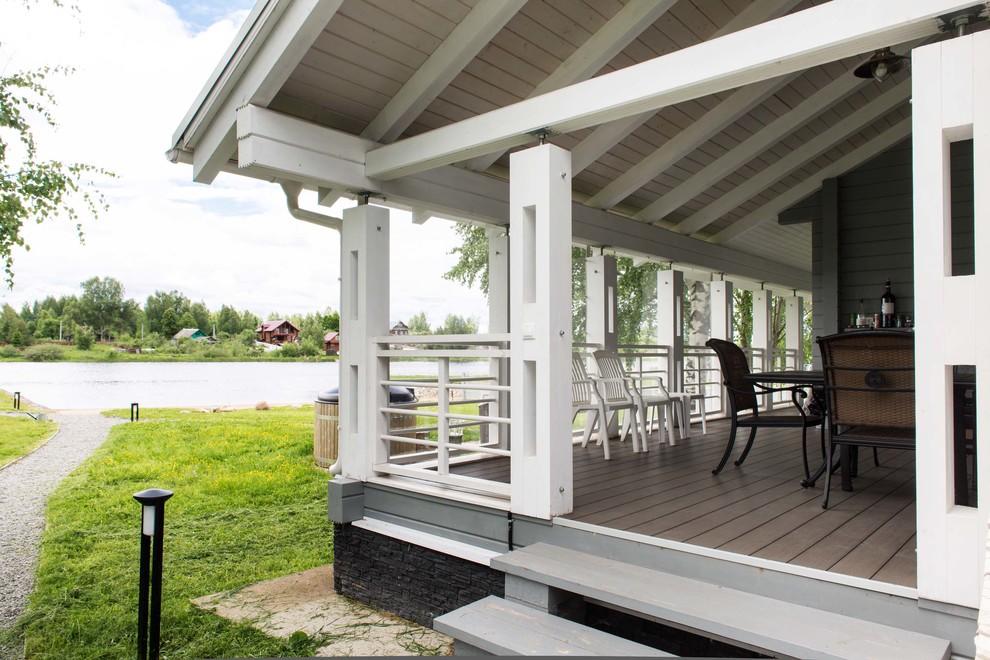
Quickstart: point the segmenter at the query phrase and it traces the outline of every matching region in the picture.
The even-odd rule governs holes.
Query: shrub
[[[270,410],[271,406],[265,401],[260,401],[255,405],[255,410],[261,411]]]
[[[92,348],[94,341],[93,335],[84,328],[80,328],[76,335],[75,340],[77,348],[87,351]]]
[[[283,344],[279,352],[279,357],[286,358],[293,358],[301,356],[300,349],[298,345],[292,342]]]
[[[64,351],[61,346],[55,345],[36,345],[26,349],[23,354],[24,358],[28,360],[38,362],[63,360],[64,356]]]
[[[15,347],[10,345],[4,345],[0,350],[0,357],[7,358],[15,358],[21,356],[21,351]]]

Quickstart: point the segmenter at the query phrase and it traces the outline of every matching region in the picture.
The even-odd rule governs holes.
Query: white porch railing
[[[437,484],[506,498],[510,497],[510,483],[452,473],[450,466],[510,455],[508,440],[511,423],[507,405],[510,388],[505,382],[509,371],[509,335],[505,334],[473,335],[388,336],[375,338],[377,358],[391,367],[392,361],[423,357],[424,372],[435,368],[436,373],[406,378],[390,378],[378,384],[387,391],[392,386],[413,388],[419,398],[415,403],[396,403],[380,408],[382,433],[378,434],[373,467],[376,472],[417,479]],[[451,374],[451,365],[463,360],[489,362],[487,375],[455,376]]]

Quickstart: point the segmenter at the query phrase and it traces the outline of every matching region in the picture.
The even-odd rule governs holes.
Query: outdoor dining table
[[[780,371],[752,372],[743,377],[748,381],[758,385],[769,385],[778,384],[811,388],[812,396],[822,410],[826,410],[825,400],[822,395],[825,382],[823,370],[782,370]],[[827,467],[827,456],[823,461],[821,466],[809,480],[802,480],[801,485],[806,488],[814,486],[815,482],[823,475]],[[840,460],[847,460],[845,454],[847,448],[843,445],[840,449]],[[851,484],[847,486],[843,482],[843,490],[851,490]]]

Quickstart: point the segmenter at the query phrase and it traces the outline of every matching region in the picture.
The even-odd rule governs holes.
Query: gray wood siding
[[[847,324],[851,314],[857,313],[862,298],[864,311],[871,315],[880,311],[880,300],[886,279],[890,279],[898,314],[914,315],[912,145],[910,138],[839,178],[839,245],[838,264],[840,325]],[[952,144],[952,271],[954,275],[972,275],[974,266],[973,243],[973,146],[971,140]],[[796,205],[791,215],[813,216],[813,305],[817,312],[823,301],[822,221],[820,205],[817,214],[810,208],[820,197],[812,196]],[[814,335],[827,334],[837,328],[824,328],[815,313]]]

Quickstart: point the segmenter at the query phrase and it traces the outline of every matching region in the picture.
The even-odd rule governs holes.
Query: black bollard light
[[[19,410],[20,408],[20,401],[21,397],[19,391],[15,392],[14,393],[13,405],[15,410]]]
[[[172,491],[157,489],[149,489],[137,493],[133,496],[142,506],[138,624],[138,660],[158,660],[160,648],[162,576],[164,518],[164,503],[173,495]],[[154,547],[152,552],[152,539]]]
[[[131,403],[130,408],[130,422],[139,421],[139,404],[135,402],[136,403]]]

